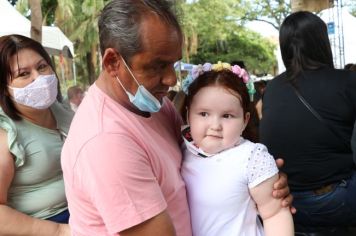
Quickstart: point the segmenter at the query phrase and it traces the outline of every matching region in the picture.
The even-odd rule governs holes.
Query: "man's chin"
[[[156,94],[155,95],[156,98],[162,105],[163,101],[164,97],[165,97],[169,94],[167,93],[158,93]]]

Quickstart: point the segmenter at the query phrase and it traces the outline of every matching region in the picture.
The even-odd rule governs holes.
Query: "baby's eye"
[[[200,112],[199,115],[203,117],[209,116],[208,115],[208,113],[206,112]]]
[[[223,117],[224,118],[228,119],[229,118],[233,118],[233,115],[229,114],[224,114]]]

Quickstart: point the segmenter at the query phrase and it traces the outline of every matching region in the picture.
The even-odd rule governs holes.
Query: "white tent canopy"
[[[6,0],[0,0],[0,36],[12,34],[17,34],[25,36],[30,37],[31,22],[27,18],[22,15]],[[42,26],[42,44],[50,54],[55,55],[61,54],[66,57],[73,58],[74,54],[74,49],[73,44],[63,33],[58,27],[46,26]]]
[[[192,69],[194,65],[192,64],[186,63],[179,61],[175,63],[174,64],[175,71],[176,70],[188,71],[192,70]]]

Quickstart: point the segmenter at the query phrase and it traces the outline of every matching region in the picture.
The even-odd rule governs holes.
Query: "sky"
[[[278,36],[278,31],[273,27],[269,24],[261,21],[253,21],[246,24],[247,27],[257,32],[266,37],[274,36]],[[340,0],[342,1],[342,5],[347,7],[350,3],[350,0]],[[355,1],[356,0],[351,0],[351,1]]]
[[[259,33],[263,36],[267,37],[274,36],[278,36],[278,31],[271,25],[265,22],[257,21],[253,21],[246,24],[246,27]]]

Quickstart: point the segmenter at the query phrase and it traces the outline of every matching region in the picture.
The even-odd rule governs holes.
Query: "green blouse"
[[[0,128],[4,129],[7,133],[9,149],[14,156],[15,166],[15,174],[8,193],[8,205],[13,208],[28,215],[41,219],[45,219],[55,215],[67,209],[67,202],[65,196],[63,177],[60,159],[62,147],[74,113],[65,109],[61,103],[56,102],[50,107],[57,122],[57,130],[48,129],[34,124],[24,119],[20,121],[12,121],[0,108]]]

